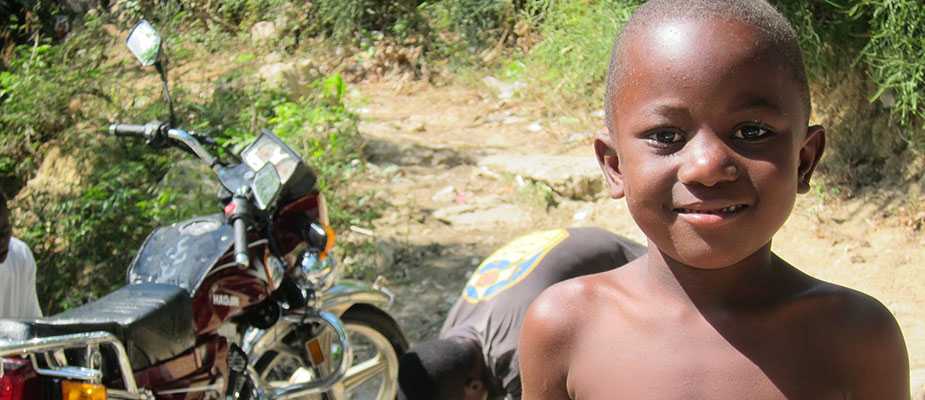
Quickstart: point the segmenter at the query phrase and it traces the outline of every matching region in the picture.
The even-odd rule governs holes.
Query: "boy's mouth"
[[[742,210],[749,206],[745,204],[736,204],[730,206],[719,208],[674,208],[673,211],[680,214],[703,214],[724,215],[733,214]]]
[[[697,204],[695,205],[687,205],[684,207],[673,208],[672,211],[682,220],[695,227],[707,229],[719,227],[725,225],[738,217],[745,210],[750,206],[746,204],[723,205]]]

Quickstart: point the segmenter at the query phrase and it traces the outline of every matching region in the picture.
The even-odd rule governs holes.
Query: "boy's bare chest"
[[[575,400],[624,398],[641,399],[841,399],[837,376],[826,356],[825,344],[817,341],[814,334],[787,321],[778,321],[778,324],[748,321],[737,324],[712,323],[705,320],[679,323],[650,320],[615,324],[609,320],[587,330],[588,335],[579,342],[570,365],[568,383]]]

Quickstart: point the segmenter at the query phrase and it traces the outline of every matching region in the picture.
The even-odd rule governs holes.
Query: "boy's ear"
[[[625,193],[624,189],[622,172],[620,170],[618,158],[613,141],[607,129],[595,135],[594,148],[597,160],[603,172],[609,191],[610,197],[617,199],[624,197]]]
[[[808,127],[806,135],[799,151],[798,184],[798,193],[805,193],[809,191],[810,187],[810,179],[824,151],[825,143],[825,130],[822,126],[816,125]]]

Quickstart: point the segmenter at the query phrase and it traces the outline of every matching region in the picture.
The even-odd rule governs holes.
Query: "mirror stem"
[[[174,110],[174,106],[169,92],[169,88],[166,69],[160,60],[159,60],[153,64],[159,73],[162,81],[163,86],[163,90],[164,96],[168,104],[170,117],[169,120],[171,128],[176,127],[176,118]]]

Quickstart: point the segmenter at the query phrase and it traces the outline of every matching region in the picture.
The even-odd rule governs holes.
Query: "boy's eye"
[[[668,130],[661,130],[652,133],[647,137],[651,140],[653,140],[661,144],[673,144],[679,142],[683,140],[683,136],[679,132]]]
[[[766,137],[771,134],[770,130],[762,126],[758,125],[746,125],[741,127],[737,128],[733,135],[735,138],[750,141],[758,140]]]

